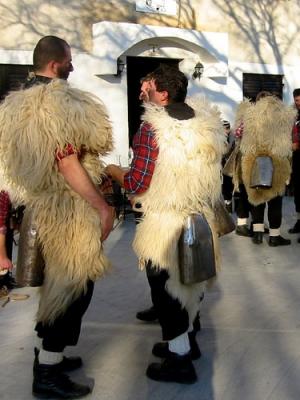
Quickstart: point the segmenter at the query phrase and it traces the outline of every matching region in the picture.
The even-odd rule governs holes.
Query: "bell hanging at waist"
[[[214,250],[212,232],[203,214],[193,214],[187,217],[186,224],[182,231],[179,241],[178,247],[179,253],[179,270],[181,283],[186,284],[190,284],[199,283],[208,280],[216,275],[215,257]]]
[[[267,156],[259,156],[255,159],[251,173],[250,187],[253,188],[263,188],[268,189],[272,187],[273,171],[273,162],[271,157]]]
[[[31,286],[33,287],[42,285],[44,277],[44,260],[41,251],[41,247],[38,238],[37,226],[33,220],[32,212],[26,208],[22,222],[20,232],[18,254],[16,272],[16,281],[21,286]]]

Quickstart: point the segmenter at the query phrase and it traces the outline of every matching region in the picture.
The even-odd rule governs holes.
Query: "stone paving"
[[[138,271],[136,258],[131,248],[135,227],[132,217],[128,216],[113,232],[105,246],[114,266],[112,272],[104,279],[97,282],[92,303],[85,317],[78,347],[68,349],[68,354],[80,354],[84,361],[84,368],[71,374],[73,378],[93,386],[93,392],[86,399],[98,400],[300,400],[300,245],[296,242],[297,235],[287,235],[287,229],[294,224],[292,198],[285,198],[282,234],[292,239],[292,246],[272,248],[265,242],[259,246],[253,244],[250,239],[231,234],[221,239],[222,257],[222,270],[214,287],[206,292],[201,311],[202,330],[197,337],[203,354],[201,359],[194,363],[200,380],[193,385],[160,383],[149,380],[145,375],[146,366],[155,359],[151,354],[152,345],[161,338],[158,324],[145,324],[135,319],[135,312],[150,305],[149,289],[144,272]],[[38,298],[38,288],[15,289],[15,293],[28,293],[31,297],[27,301],[11,302],[0,308],[1,339],[0,344],[0,400],[31,400],[33,345],[33,327]]]

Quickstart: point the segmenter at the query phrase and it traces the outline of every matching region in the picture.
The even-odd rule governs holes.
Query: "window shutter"
[[[268,91],[282,99],[282,91],[283,85],[282,81],[283,75],[259,74],[243,73],[243,96],[250,99],[254,101],[257,94],[261,91]]]
[[[11,91],[20,89],[21,86],[24,82],[29,72],[33,67],[30,65],[1,64],[0,65],[0,101]]]

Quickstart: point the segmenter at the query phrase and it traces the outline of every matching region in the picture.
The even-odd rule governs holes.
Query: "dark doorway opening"
[[[32,66],[30,65],[3,64],[0,64],[0,101],[4,99],[4,98],[9,92],[14,90],[18,90],[24,82],[30,70],[32,70]]]
[[[283,95],[283,85],[282,81],[283,75],[261,74],[243,73],[243,97],[248,98],[255,102],[256,95],[261,91],[268,91],[281,99]]]
[[[178,64],[182,59],[171,59],[148,57],[137,57],[127,56],[127,89],[128,111],[129,140],[129,145],[131,146],[133,137],[137,130],[141,122],[140,118],[143,111],[143,108],[139,99],[140,87],[140,82],[141,78],[145,77],[148,73],[152,71],[158,67],[162,64],[165,64],[175,66],[178,68]]]

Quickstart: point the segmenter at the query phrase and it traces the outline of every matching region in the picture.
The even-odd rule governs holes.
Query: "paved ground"
[[[295,236],[286,234],[287,228],[293,224],[292,212],[293,204],[289,197],[284,204],[284,220],[282,228],[283,235],[292,239],[292,246],[271,248],[265,243],[260,246],[255,245],[247,238],[238,237],[233,233],[222,239],[223,268],[216,285],[206,293],[201,312],[202,331],[197,335],[203,355],[195,364],[200,380],[194,385],[167,384],[150,381],[145,376],[145,368],[154,358],[151,354],[152,345],[160,339],[160,330],[156,324],[143,324],[135,319],[135,312],[149,306],[149,291],[144,273],[137,270],[137,261],[130,247],[135,228],[133,221],[129,216],[112,234],[105,248],[115,266],[113,272],[97,284],[93,301],[86,315],[79,344],[76,349],[70,349],[69,354],[81,354],[84,360],[84,368],[72,374],[74,378],[94,386],[93,393],[86,399],[101,400],[259,400],[300,400],[300,248]],[[38,298],[37,288],[18,289],[16,293],[30,293],[30,298],[26,301],[10,302],[4,308],[0,307],[0,400],[31,400],[33,341],[32,329]]]

